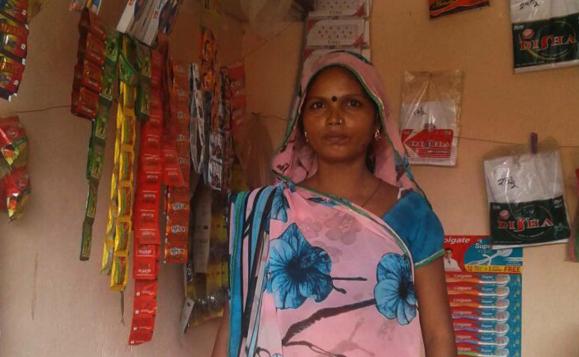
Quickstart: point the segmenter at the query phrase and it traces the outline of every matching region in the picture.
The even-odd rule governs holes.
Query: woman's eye
[[[322,109],[324,107],[323,102],[319,101],[313,101],[315,102],[311,102],[308,107],[312,110]]]
[[[348,108],[349,107],[357,108],[362,106],[362,102],[360,100],[354,99],[349,99],[346,104],[347,104]]]

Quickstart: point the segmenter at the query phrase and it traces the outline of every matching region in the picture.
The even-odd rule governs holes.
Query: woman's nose
[[[340,109],[339,106],[331,106],[327,120],[327,124],[331,126],[338,125],[342,125],[344,121],[343,116],[343,114]]]

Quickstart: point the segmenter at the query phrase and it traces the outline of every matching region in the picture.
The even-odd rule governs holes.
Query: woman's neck
[[[377,179],[367,168],[365,162],[361,161],[346,163],[327,163],[320,161],[318,164],[318,170],[313,176],[306,180],[303,184],[318,191],[329,193],[336,196],[346,198],[355,201],[358,196],[364,193],[368,190],[368,185],[372,185]]]

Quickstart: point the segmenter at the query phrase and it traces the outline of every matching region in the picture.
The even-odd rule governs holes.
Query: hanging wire
[[[496,144],[501,145],[526,145],[526,143],[515,142],[511,141],[505,141],[490,139],[480,138],[465,136],[458,136],[459,139],[467,141],[476,142],[480,142]],[[253,113],[258,115],[264,118],[268,118],[275,119],[280,121],[287,122],[288,119],[280,116],[271,114]],[[558,145],[558,148],[573,149],[579,149],[579,145]]]
[[[515,142],[511,141],[506,141],[490,139],[480,138],[465,136],[458,136],[459,139],[474,142],[479,142],[490,143],[500,145],[526,145],[526,143]],[[12,114],[22,114],[42,112],[53,110],[66,108],[70,108],[70,105],[55,105],[57,106],[52,106],[41,108],[26,110],[16,111]],[[280,121],[287,122],[288,119],[277,115],[269,114],[255,113],[264,118],[268,118],[275,119]],[[558,145],[559,148],[566,149],[579,149],[579,145]]]
[[[51,106],[40,108],[27,110],[23,110],[11,112],[13,114],[25,114],[30,113],[43,112],[57,109],[70,108],[69,104],[65,105],[59,105]]]

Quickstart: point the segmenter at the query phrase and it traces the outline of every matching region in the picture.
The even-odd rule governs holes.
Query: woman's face
[[[341,67],[330,67],[320,72],[311,84],[302,108],[302,117],[304,129],[309,144],[317,154],[319,159],[331,163],[354,161],[366,158],[367,149],[371,142],[377,126],[375,106],[353,74]]]

